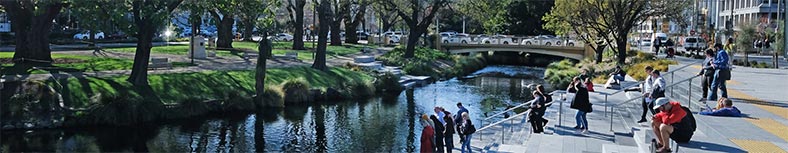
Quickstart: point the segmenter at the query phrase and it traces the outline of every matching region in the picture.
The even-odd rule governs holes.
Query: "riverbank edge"
[[[308,67],[291,67],[267,69],[265,93],[262,98],[268,103],[256,103],[252,101],[254,97],[254,71],[212,71],[192,73],[158,74],[149,76],[150,87],[135,87],[126,82],[124,77],[96,78],[72,78],[64,80],[48,80],[38,84],[50,86],[51,92],[61,94],[64,103],[84,102],[90,103],[78,109],[57,106],[56,98],[48,97],[40,91],[27,92],[37,100],[26,98],[16,99],[21,103],[14,103],[14,97],[29,97],[24,95],[3,95],[4,101],[8,100],[3,111],[4,122],[2,126],[2,130],[94,126],[126,126],[157,121],[180,119],[208,115],[212,113],[252,112],[268,108],[281,108],[293,105],[307,105],[328,100],[347,100],[368,98],[377,94],[376,87],[379,81],[367,73],[343,68],[333,68],[325,72],[312,69]],[[21,112],[10,110],[8,106],[14,104],[28,104],[21,108],[28,108],[34,100],[37,104],[55,107],[59,110],[43,116],[32,111]],[[23,82],[6,82],[3,93],[17,93],[13,86],[20,86]],[[54,100],[49,103],[38,103],[43,99]],[[15,120],[9,119],[19,115],[28,115]],[[169,94],[184,94],[180,96],[166,96]],[[304,101],[292,100],[284,102],[289,99],[300,99]]]
[[[592,58],[587,58],[581,61],[571,60],[563,60],[559,62],[552,63],[546,67],[544,76],[545,80],[553,87],[566,87],[574,77],[579,76],[583,70],[588,71],[588,72],[592,79],[591,81],[596,84],[605,84],[608,78],[608,74],[614,72],[617,63],[613,62],[615,57],[611,56],[605,56],[603,62],[595,63]],[[669,65],[679,64],[675,61],[670,59],[662,59],[658,58],[652,54],[635,50],[631,50],[626,54],[631,55],[625,60],[626,64],[621,66],[627,73],[628,76],[630,76],[638,81],[644,80],[648,74],[645,73],[644,68],[647,66],[652,66],[656,70],[663,72],[667,72],[669,69]]]

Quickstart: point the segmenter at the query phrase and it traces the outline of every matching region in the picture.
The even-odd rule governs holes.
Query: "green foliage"
[[[436,74],[434,70],[432,68],[429,62],[409,62],[411,63],[405,65],[402,69],[406,74],[422,76],[431,76]]]
[[[573,77],[580,75],[580,71],[575,65],[575,63],[567,59],[568,60],[563,60],[559,62],[549,64],[545,72],[544,77],[545,75],[545,80],[553,86],[559,89],[568,86],[571,81]]]
[[[267,107],[280,107],[280,108],[285,106],[284,99],[284,92],[281,87],[277,86],[272,87],[270,85],[265,87],[264,91],[263,100],[266,104],[262,104],[262,106]]]
[[[633,78],[639,81],[645,80],[645,79],[648,75],[645,71],[645,67],[647,66],[651,66],[656,70],[663,72],[663,74],[669,70],[669,65],[677,64],[676,61],[661,59],[663,60],[649,61],[645,61],[633,65],[628,68],[627,74]]]
[[[407,59],[403,58],[405,53],[405,48],[398,47],[377,58],[387,65],[406,66],[406,64],[421,62],[429,62],[437,60],[448,60],[450,56],[446,53],[438,50],[420,47],[416,48],[414,52],[414,57],[411,59]]]
[[[460,12],[467,15],[473,19],[481,22],[486,34],[493,34],[503,32],[508,25],[507,18],[507,9],[513,1],[511,0],[460,0],[456,3],[459,7]]]
[[[54,53],[52,57],[56,62],[52,65],[59,68],[52,69],[53,72],[59,71],[68,72],[92,72],[97,71],[120,70],[127,70],[131,69],[133,62],[131,59],[114,58],[109,58],[93,56]],[[0,61],[5,61],[2,59],[9,59],[13,56],[14,52],[0,52]],[[181,67],[192,66],[192,64],[180,62],[173,62],[173,67]],[[26,74],[41,74],[50,73],[50,71],[38,70],[32,70],[34,71],[23,73]],[[9,70],[5,70],[6,66],[13,66],[14,63],[2,63],[5,64],[11,64],[13,65],[4,65],[3,70],[0,74],[9,74],[16,73]]]
[[[378,80],[376,80],[376,86],[379,90],[377,91],[393,93],[398,93],[402,91],[403,89],[398,81],[399,81],[400,78],[395,75],[390,73],[386,73],[378,77],[377,76]]]
[[[374,96],[376,92],[376,88],[372,82],[349,82],[344,85],[344,89],[342,90],[347,97],[357,98],[359,99],[364,98],[368,98]]]
[[[285,94],[284,98],[286,105],[297,104],[308,102],[311,102],[311,98],[310,87],[309,83],[307,82],[302,78],[296,78],[294,79],[290,79],[286,81],[282,84],[282,90],[283,90]]]
[[[102,97],[98,103],[97,107],[94,107],[88,111],[88,115],[84,117],[78,118],[79,122],[88,124],[109,125],[132,125],[136,123],[152,121],[160,118],[162,114],[167,112],[161,102],[148,101],[139,96],[131,95],[123,95],[109,94],[104,97]]]
[[[740,25],[740,27],[741,31],[737,32],[738,36],[734,40],[736,44],[735,46],[738,48],[735,50],[739,52],[744,51],[752,51],[753,49],[753,43],[756,38],[758,35],[755,25],[747,24],[742,24],[744,25]]]
[[[473,57],[461,56],[453,56],[454,60],[454,65],[451,69],[453,73],[449,75],[456,77],[468,75],[483,68],[487,66],[487,64],[486,60],[483,56],[479,55]]]

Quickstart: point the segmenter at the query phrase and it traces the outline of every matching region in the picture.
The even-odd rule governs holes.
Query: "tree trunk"
[[[416,27],[418,26],[411,26],[409,35],[408,36],[406,51],[404,55],[404,58],[410,58],[414,57],[415,48],[418,42],[419,38],[420,34],[421,36],[421,31]]]
[[[263,33],[262,38],[258,44],[258,53],[259,55],[257,61],[255,80],[256,97],[256,101],[258,106],[271,106],[265,102],[263,97],[264,97],[265,84],[266,68],[267,57],[272,48],[270,41],[267,37],[267,33]]]
[[[315,56],[314,62],[312,68],[324,71],[328,69],[326,65],[326,47],[327,37],[329,29],[329,25],[332,19],[331,14],[330,4],[328,0],[321,0],[320,7],[319,15],[318,40]]]
[[[350,12],[350,5],[346,5],[345,7],[347,11],[346,11],[344,19],[346,35],[345,33],[346,40],[344,42],[354,44],[358,44],[358,39],[359,41],[358,35],[356,32],[360,24],[363,23],[364,18],[367,6],[367,4],[360,4],[358,12],[353,16],[351,16],[352,12],[351,10]]]
[[[244,27],[243,40],[246,41],[253,41],[253,33],[255,21],[256,18],[251,18],[253,19],[247,19],[244,23]]]
[[[144,23],[138,23],[134,25],[141,25],[139,28],[137,45],[131,74],[127,80],[129,82],[136,86],[148,86],[147,73],[149,60],[150,56],[150,52],[152,47],[152,42],[154,30],[153,25],[151,25],[150,21],[139,21]]]
[[[53,3],[41,6],[37,6],[37,10],[31,7],[21,7],[24,6],[32,6],[33,1],[0,1],[0,3],[4,8],[10,20],[16,37],[15,40],[15,53],[12,59],[17,63],[29,62],[46,63],[52,63],[51,52],[49,45],[49,36],[53,22],[52,21],[62,9],[64,4],[62,3]]]
[[[90,33],[89,31],[89,39],[91,43],[87,46],[92,47],[96,47],[97,40],[96,42],[95,35],[96,35],[95,31],[91,31]]]
[[[331,23],[330,26],[330,32],[331,30],[330,39],[330,45],[333,46],[340,46],[342,45],[341,34],[340,36],[341,30],[341,19],[335,19],[332,21],[328,21]]]
[[[604,51],[607,46],[608,45],[602,44],[600,45],[598,45],[595,49],[594,47],[595,55],[595,64],[601,63],[603,59],[603,55]]]
[[[233,38],[234,40],[234,35],[232,29],[234,21],[234,19],[233,15],[223,14],[224,16],[220,19],[216,19],[220,21],[218,22],[217,23],[217,36],[218,38],[216,43],[217,47],[217,48],[221,48],[228,49],[233,48],[232,46]]]
[[[627,55],[627,49],[626,51],[627,43],[627,37],[626,36],[622,37],[618,37],[621,38],[616,40],[617,48],[617,53],[618,51],[617,58],[617,63],[620,65],[624,65]],[[624,34],[626,34],[625,32]]]
[[[297,50],[305,50],[303,38],[304,34],[304,10],[303,8],[305,4],[305,0],[295,0],[296,2],[295,7],[296,5],[295,11],[294,9],[295,15],[294,30],[293,42],[292,49]]]

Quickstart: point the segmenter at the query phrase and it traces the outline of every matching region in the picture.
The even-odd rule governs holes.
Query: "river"
[[[456,102],[462,102],[470,112],[471,117],[478,128],[481,118],[504,110],[509,105],[515,105],[531,99],[531,90],[525,86],[535,83],[545,84],[541,78],[545,69],[517,66],[489,66],[473,74],[469,79],[440,81],[423,87],[405,91],[398,95],[381,96],[370,99],[357,101],[325,102],[308,106],[289,106],[283,109],[262,110],[254,114],[214,114],[210,116],[184,120],[161,122],[133,127],[96,127],[72,129],[57,129],[26,131],[3,131],[0,152],[119,152],[123,151],[142,152],[417,152],[422,127],[417,119],[424,113],[433,114],[432,107],[441,106],[453,113],[457,112]],[[533,76],[523,78],[524,75]]]

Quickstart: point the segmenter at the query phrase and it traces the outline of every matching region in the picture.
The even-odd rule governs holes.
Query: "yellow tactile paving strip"
[[[760,99],[742,92],[741,91],[729,89],[728,92],[729,96],[732,98],[740,99],[745,100],[749,102],[762,109],[779,116],[785,119],[788,119],[788,109],[780,107],[764,104],[758,104],[761,103],[765,103],[764,101]]]
[[[788,141],[788,126],[782,124],[778,122],[773,119],[766,118],[763,118],[759,119],[745,119],[754,125],[776,136],[781,138],[786,141]]]
[[[772,143],[764,141],[750,140],[734,139],[730,139],[732,142],[741,147],[748,152],[753,153],[788,153],[777,146]]]

